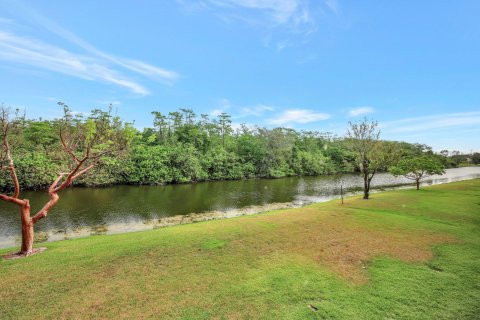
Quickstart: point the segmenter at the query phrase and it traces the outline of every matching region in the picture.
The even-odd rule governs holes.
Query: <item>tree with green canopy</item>
[[[389,168],[389,172],[396,176],[403,176],[408,179],[416,181],[416,189],[419,190],[420,186],[420,180],[429,176],[437,174],[444,174],[445,170],[444,166],[438,161],[428,156],[422,156],[418,157],[405,158],[399,161],[396,165]]]
[[[480,164],[480,153],[478,152],[474,152],[476,153],[473,153],[471,157],[471,161],[476,165]]]

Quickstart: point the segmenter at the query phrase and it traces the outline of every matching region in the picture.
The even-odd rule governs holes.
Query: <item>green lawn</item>
[[[45,244],[49,250],[26,259],[0,262],[0,319],[87,319],[92,318],[137,319],[141,318],[170,319],[480,319],[480,179],[435,186],[418,190],[403,190],[374,194],[369,201],[350,197],[342,207],[338,201],[232,219],[206,222],[136,233],[93,237]],[[0,250],[1,255],[13,250]],[[319,309],[315,312],[309,305]]]

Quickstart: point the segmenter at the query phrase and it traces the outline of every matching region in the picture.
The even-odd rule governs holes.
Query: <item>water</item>
[[[305,205],[309,203],[325,201],[339,197],[341,183],[349,194],[362,189],[363,181],[359,175],[334,175],[313,177],[295,177],[271,180],[263,179],[235,181],[208,182],[192,184],[157,186],[116,186],[105,188],[70,188],[61,193],[59,202],[44,219],[35,225],[36,238],[42,242],[102,233],[115,233],[149,229],[167,225],[254,213],[270,209]],[[18,246],[20,234],[20,215],[18,207],[10,203],[0,202],[0,247]],[[480,167],[467,167],[469,168],[448,169],[445,175],[429,177],[423,181],[422,186],[476,178],[480,178]],[[378,189],[402,186],[413,182],[402,177],[396,178],[386,173],[376,174],[372,182],[372,188]],[[22,198],[30,199],[33,215],[48,199],[48,194],[40,191],[26,191],[21,194]],[[198,215],[188,215],[193,213],[205,213]]]

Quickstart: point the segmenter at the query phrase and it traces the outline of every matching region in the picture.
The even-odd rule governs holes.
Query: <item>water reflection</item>
[[[298,177],[270,180],[263,179],[253,180],[212,182],[192,184],[160,186],[117,186],[106,188],[78,188],[65,190],[61,195],[61,200],[48,216],[36,225],[37,239],[51,241],[95,234],[125,232],[142,230],[174,224],[247,214],[251,214],[269,209],[283,208],[330,200],[339,196],[341,183],[348,193],[361,190],[363,182],[359,175],[334,175],[315,177]],[[18,244],[20,225],[18,208],[11,204],[0,202],[0,247],[8,247]],[[428,185],[476,178],[480,178],[480,167],[449,169],[445,175],[428,177],[422,184]],[[404,178],[396,178],[388,174],[377,174],[372,182],[372,187],[378,189],[411,184],[411,181]],[[26,191],[21,196],[30,199],[33,212],[49,200],[47,194],[39,191]],[[202,215],[192,215],[192,213],[206,213]]]

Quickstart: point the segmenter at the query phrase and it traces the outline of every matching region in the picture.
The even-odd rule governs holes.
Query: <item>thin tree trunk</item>
[[[416,179],[416,190],[419,190],[419,179]]]
[[[363,199],[369,199],[369,185],[368,174],[364,174],[364,194]]]
[[[21,206],[21,212],[22,234],[22,242],[21,249],[20,253],[23,254],[28,255],[32,252],[33,246],[34,235],[33,222],[30,215],[30,206],[28,201],[25,201],[25,205]]]

